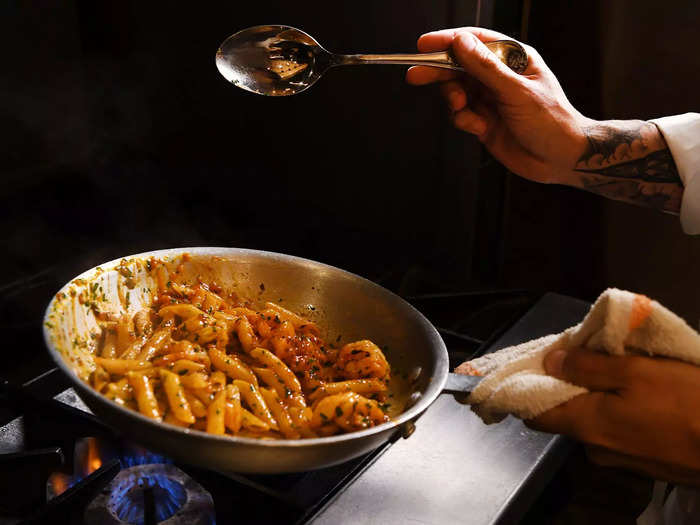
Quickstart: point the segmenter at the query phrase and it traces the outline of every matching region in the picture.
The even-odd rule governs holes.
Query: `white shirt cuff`
[[[700,113],[688,113],[679,115],[660,118],[651,120],[660,130],[670,150],[684,186],[680,215],[681,224],[686,234],[700,234]]]

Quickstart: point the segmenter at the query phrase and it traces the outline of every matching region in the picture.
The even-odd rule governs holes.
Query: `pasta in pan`
[[[95,368],[90,377],[91,386],[113,401],[155,420],[212,433],[252,437],[296,439],[326,436],[369,428],[389,420],[387,399],[391,370],[382,350],[370,340],[355,341],[338,347],[323,340],[318,325],[274,303],[267,302],[255,308],[251,302],[223,290],[214,282],[178,282],[178,275],[158,260],[150,259],[148,268],[156,284],[152,306],[130,315],[96,314],[101,330]]]

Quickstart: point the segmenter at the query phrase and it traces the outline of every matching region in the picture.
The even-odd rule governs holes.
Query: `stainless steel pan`
[[[180,461],[221,471],[256,473],[280,473],[305,471],[338,464],[371,451],[390,439],[411,436],[415,422],[441,392],[469,392],[479,379],[448,374],[448,355],[440,335],[424,316],[400,297],[361,277],[328,265],[282,254],[231,248],[184,248],[151,252],[126,257],[128,271],[119,270],[120,259],[89,270],[66,285],[49,304],[45,315],[44,334],[51,357],[70,379],[76,392],[93,412],[119,433]],[[306,440],[262,440],[240,437],[218,436],[154,421],[107,399],[85,383],[93,366],[92,360],[97,328],[90,303],[96,300],[100,309],[137,311],[149,302],[148,288],[154,284],[148,272],[138,270],[150,257],[175,259],[190,253],[189,272],[215,279],[225,287],[231,287],[244,296],[277,301],[293,311],[300,312],[328,329],[327,337],[344,341],[367,338],[385,347],[388,361],[411,378],[407,409],[392,421],[370,429],[353,433]]]

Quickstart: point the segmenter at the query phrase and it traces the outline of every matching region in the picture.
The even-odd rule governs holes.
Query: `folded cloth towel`
[[[456,373],[485,376],[468,398],[473,410],[487,423],[496,423],[511,413],[522,419],[533,418],[560,404],[588,391],[587,389],[547,375],[543,367],[543,358],[552,350],[582,347],[617,355],[636,353],[671,357],[700,365],[700,335],[676,315],[658,303],[644,296],[616,289],[609,289],[602,293],[581,323],[559,334],[551,335],[492,353],[464,363],[456,368]]]

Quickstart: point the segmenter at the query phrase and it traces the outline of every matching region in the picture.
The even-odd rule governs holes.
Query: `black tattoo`
[[[588,141],[587,147],[573,170],[582,173],[581,182],[583,188],[610,198],[651,207],[678,214],[683,189],[681,180],[673,158],[667,148],[650,151],[644,136],[644,128],[648,126],[655,128],[653,124],[639,121],[621,123],[617,126],[601,125],[583,129]],[[656,144],[657,148],[665,145],[662,138],[662,144]],[[649,138],[649,130],[645,133]]]
[[[622,129],[617,127],[606,125],[591,126],[583,130],[588,141],[588,146],[581,157],[579,158],[578,163],[588,163],[595,155],[601,155],[602,159],[601,162],[609,162],[615,155],[617,149],[620,145],[625,144],[629,146],[636,140],[643,142],[641,131],[645,123],[636,121],[632,125]]]
[[[653,151],[645,157],[621,163],[595,169],[588,169],[578,168],[574,171],[589,173],[594,173],[611,177],[630,179],[636,179],[646,182],[673,183],[681,184],[681,180],[676,168],[675,163],[668,149]]]
[[[585,176],[582,179],[583,189],[615,200],[619,200],[634,204],[641,205],[673,213],[678,213],[680,206],[681,189],[677,187],[668,190],[654,191],[650,193],[644,193],[644,188],[643,184],[635,181],[625,180],[611,180],[605,177]]]

